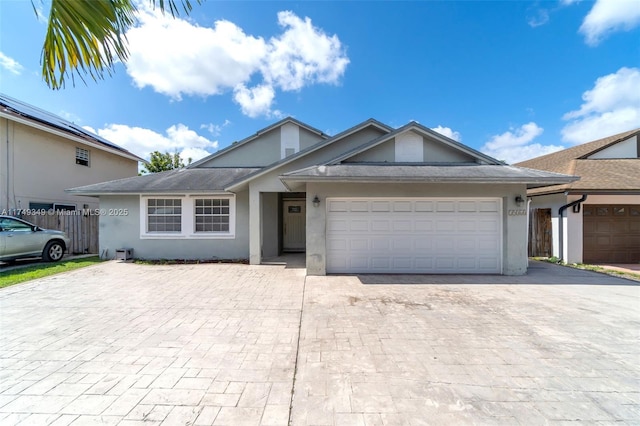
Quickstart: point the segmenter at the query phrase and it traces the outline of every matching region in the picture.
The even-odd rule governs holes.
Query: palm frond
[[[94,80],[103,79],[105,74],[112,75],[116,61],[126,61],[129,53],[127,47],[126,32],[134,24],[137,11],[133,0],[51,0],[51,6],[41,59],[43,78],[49,87],[56,89],[64,87],[68,77],[75,84],[74,75],[78,75],[84,81],[83,75],[88,75]],[[157,6],[162,11],[168,10],[174,18],[179,15],[180,10],[177,0],[150,0],[153,6]],[[180,0],[182,10],[187,14],[192,10],[191,0]],[[194,0],[200,4],[202,0]]]

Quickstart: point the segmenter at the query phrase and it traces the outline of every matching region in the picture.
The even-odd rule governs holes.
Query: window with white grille
[[[89,166],[90,162],[90,154],[89,150],[81,148],[76,147],[76,164],[82,165],[85,166]]]
[[[195,199],[195,232],[229,232],[230,216],[230,201],[227,197],[223,199]]]
[[[182,229],[182,199],[161,199],[151,198],[147,200],[147,232],[152,233],[180,233]]]

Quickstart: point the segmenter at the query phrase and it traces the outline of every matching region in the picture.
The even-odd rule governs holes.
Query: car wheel
[[[64,247],[60,242],[56,241],[51,241],[46,244],[42,257],[45,261],[52,262],[58,261],[63,258],[64,252]]]

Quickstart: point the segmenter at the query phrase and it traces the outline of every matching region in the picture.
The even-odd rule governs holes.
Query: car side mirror
[[[32,231],[35,232],[39,231],[41,229],[37,226],[35,224],[32,228]]]

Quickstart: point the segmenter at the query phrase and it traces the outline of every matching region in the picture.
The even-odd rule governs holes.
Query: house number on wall
[[[515,210],[508,210],[508,214],[509,216],[513,216],[526,215],[527,213],[528,212],[524,209],[517,209]]]

